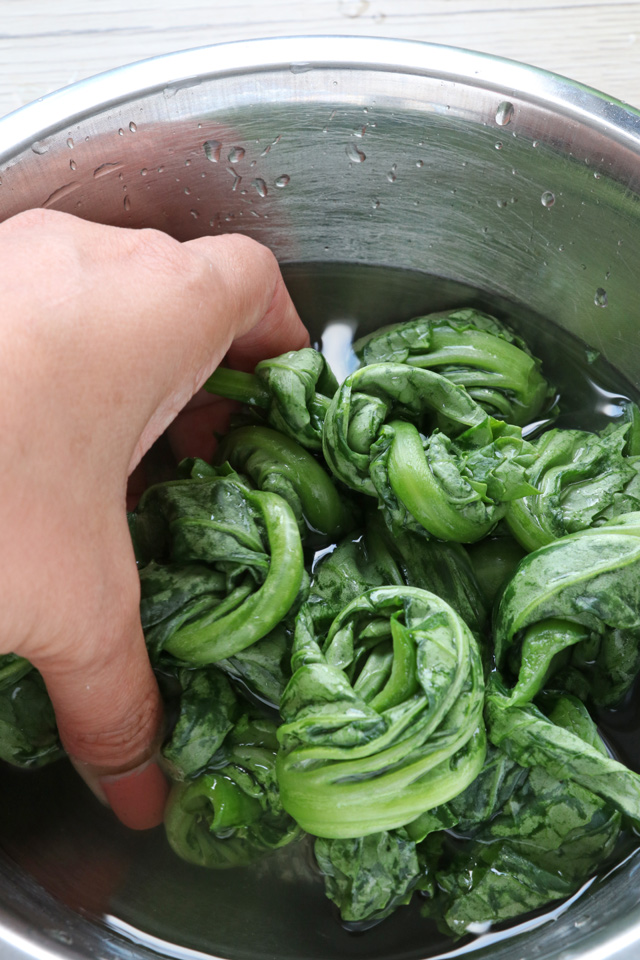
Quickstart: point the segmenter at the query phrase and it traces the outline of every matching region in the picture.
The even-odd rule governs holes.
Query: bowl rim
[[[226,76],[289,69],[294,73],[320,69],[361,69],[427,76],[491,90],[542,106],[594,129],[619,143],[640,151],[640,110],[585,84],[529,64],[459,47],[404,39],[322,34],[277,37],[235,41],[184,49],[126,64],[75,82],[12,111],[0,120],[0,165],[8,163],[30,145],[97,112],[117,106],[133,97],[147,96],[169,87],[177,90]]]

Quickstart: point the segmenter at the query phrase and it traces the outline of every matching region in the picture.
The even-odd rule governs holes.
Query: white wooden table
[[[640,108],[640,2],[634,0],[442,0],[211,0],[0,0],[0,116],[52,90],[118,65],[174,50],[223,41],[290,34],[336,34],[407,38],[461,46],[519,60],[561,73]]]

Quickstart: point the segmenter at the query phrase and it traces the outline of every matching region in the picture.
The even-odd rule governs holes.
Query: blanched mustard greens
[[[277,745],[274,722],[245,714],[239,720],[209,764],[209,769],[194,779],[174,784],[165,810],[165,828],[168,840],[177,854],[189,862],[218,869],[247,865],[270,851],[291,843],[300,833],[296,823],[282,810],[275,775],[275,760]]]
[[[537,457],[526,476],[536,492],[511,503],[507,510],[506,519],[512,533],[526,550],[532,551],[570,533],[597,526],[619,515],[640,509],[640,456],[630,454],[637,444],[634,404],[628,407],[629,422],[607,428],[599,434],[580,430],[549,430],[533,443]]]
[[[257,364],[253,375],[221,367],[216,370],[203,386],[208,392],[245,403],[256,411],[264,411],[264,415],[271,426],[295,440],[307,449],[320,450],[322,441],[322,427],[329,401],[337,389],[337,381],[322,354],[311,348],[303,348]]]
[[[234,470],[249,477],[260,490],[279,494],[289,503],[296,517],[301,534],[305,541],[311,540],[316,545],[337,540],[352,526],[354,518],[353,506],[349,509],[326,471],[310,453],[294,440],[275,430],[257,425],[251,425],[232,430],[220,443],[216,455],[216,463],[228,462]]]
[[[462,792],[481,770],[485,755],[486,743],[482,714],[484,686],[478,646],[468,627],[449,605],[434,594],[417,588],[396,586],[370,590],[353,600],[335,619],[325,636],[315,637],[309,609],[304,605],[298,617],[292,662],[293,675],[283,695],[280,709],[284,722],[277,732],[281,747],[276,764],[283,806],[309,834],[328,838],[351,838],[399,827]]]
[[[403,363],[424,369],[433,369],[453,382],[465,387],[472,398],[493,416],[521,426],[526,425],[549,406],[554,392],[542,375],[540,361],[532,356],[525,342],[494,317],[472,307],[434,313],[380,329],[356,342],[353,348],[363,365],[385,362]]]
[[[597,528],[584,530],[561,538],[525,556],[505,588],[495,617],[495,648],[497,665],[506,678],[511,671],[518,678],[508,700],[512,706],[526,704],[547,684],[603,706],[615,706],[628,690],[640,668],[640,512],[624,515]]]
[[[304,571],[304,562],[299,534],[293,513],[287,503],[278,495],[256,491],[246,496],[260,510],[270,548],[270,560],[266,577],[259,588],[242,600],[241,604],[228,611],[219,607],[201,616],[194,622],[183,625],[165,643],[165,649],[174,656],[192,663],[212,663],[229,657],[261,639],[283,619],[298,595]]]
[[[490,417],[463,388],[433,371],[385,362],[361,368],[345,380],[330,405],[324,424],[323,451],[330,468],[344,483],[361,492],[379,498],[392,531],[418,524],[434,537],[457,542],[474,542],[487,535],[505,513],[507,502],[535,491],[524,477],[534,458],[531,446],[522,439],[520,428]]]
[[[141,570],[141,618],[148,646],[155,660],[165,652],[192,665],[224,661],[260,640],[285,618],[306,582],[303,553],[296,520],[289,505],[277,494],[253,490],[237,475],[170,481],[147,489],[130,523]]]

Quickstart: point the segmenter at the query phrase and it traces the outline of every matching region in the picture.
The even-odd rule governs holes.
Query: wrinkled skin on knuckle
[[[104,773],[117,773],[133,768],[151,757],[159,745],[162,714],[162,708],[158,698],[150,693],[143,697],[136,699],[133,709],[120,718],[120,722],[91,730],[64,725],[64,716],[59,725],[60,735],[68,753],[78,760],[90,763]]]

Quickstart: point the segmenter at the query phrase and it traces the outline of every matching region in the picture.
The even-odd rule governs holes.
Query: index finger
[[[236,369],[252,372],[259,361],[280,355],[285,352],[309,346],[310,341],[308,332],[300,319],[285,284],[276,259],[271,251],[245,237],[239,242],[240,234],[212,238],[204,237],[185,242],[184,246],[209,258],[215,258],[217,265],[236,277],[255,274],[257,249],[264,262],[262,268],[273,284],[271,302],[261,318],[255,319],[255,308],[252,303],[240,304],[238,314],[246,316],[246,323],[239,326],[226,358],[229,365]],[[254,286],[248,282],[244,285],[235,285],[240,297]]]

